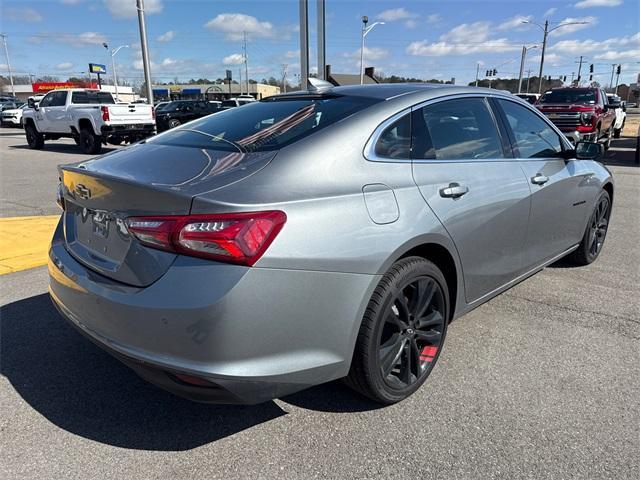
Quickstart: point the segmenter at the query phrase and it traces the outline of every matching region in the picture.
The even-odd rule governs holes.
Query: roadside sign
[[[90,73],[101,74],[106,74],[106,66],[102,64],[89,63],[89,71]]]
[[[226,79],[228,80],[232,80],[232,71],[230,70],[226,70]]]

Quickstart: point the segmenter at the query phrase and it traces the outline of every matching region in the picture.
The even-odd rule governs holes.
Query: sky
[[[337,73],[359,73],[361,15],[385,23],[374,28],[366,37],[365,64],[384,74],[456,81],[465,84],[475,79],[478,63],[482,79],[486,70],[495,68],[500,78],[517,78],[522,46],[542,45],[541,27],[521,22],[551,23],[551,28],[562,22],[589,22],[560,28],[549,34],[544,74],[556,77],[577,72],[579,56],[584,55],[582,78],[586,80],[589,64],[594,63],[594,79],[605,85],[609,83],[613,64],[622,64],[620,83],[635,82],[640,70],[640,0],[492,1],[372,0],[364,1],[326,0],[327,61]],[[241,61],[243,31],[248,37],[249,78],[282,77],[283,64],[287,64],[287,79],[293,84],[299,71],[299,20],[298,1],[145,0],[147,27],[153,80],[166,81],[223,77],[226,69],[230,67],[236,80]],[[110,57],[101,44],[106,41],[111,48],[128,44],[116,55],[118,78],[133,84],[141,83],[143,75],[135,0],[1,0],[0,30],[6,34],[12,68],[15,74],[55,75],[62,80],[87,71],[89,62],[106,64],[110,72]],[[316,1],[309,0],[310,19],[311,71],[316,69]],[[528,51],[525,70],[537,74],[540,58],[540,47]],[[0,74],[7,74],[7,64],[0,54]]]

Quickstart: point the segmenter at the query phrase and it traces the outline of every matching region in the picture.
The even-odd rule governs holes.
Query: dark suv
[[[603,141],[606,150],[608,149],[613,132],[614,123],[616,115],[615,110],[620,104],[610,103],[604,91],[600,88],[592,87],[588,88],[572,87],[558,88],[548,91],[537,101],[536,106],[543,113],[574,143],[582,140],[587,141]]]
[[[170,102],[157,109],[156,114],[156,123],[158,132],[160,132],[176,127],[182,124],[198,118],[203,117],[216,112],[220,110],[217,104],[210,103],[205,101],[185,100],[179,100]]]

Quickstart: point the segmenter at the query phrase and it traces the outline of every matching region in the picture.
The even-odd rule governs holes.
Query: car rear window
[[[111,94],[107,92],[72,92],[72,104],[114,104],[115,102]]]
[[[539,103],[565,103],[569,104],[574,103],[591,104],[595,104],[596,100],[596,96],[595,91],[583,89],[569,89],[565,90],[554,90],[547,92],[540,98]]]
[[[328,126],[370,106],[382,100],[378,99],[349,96],[312,96],[299,98],[283,98],[253,102],[242,107],[222,111],[213,116],[205,117],[163,134],[151,140],[162,144],[188,146],[202,148],[249,152],[277,150],[312,134]]]

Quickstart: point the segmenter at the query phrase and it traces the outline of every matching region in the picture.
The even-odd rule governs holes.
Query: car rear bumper
[[[164,389],[193,400],[216,403],[258,403],[344,376],[348,373],[355,340],[366,304],[380,276],[356,274],[240,267],[180,256],[162,278],[146,288],[132,287],[109,280],[82,265],[66,251],[60,225],[55,233],[49,254],[50,294],[57,308],[68,321],[93,341],[132,368],[142,377]],[[194,376],[209,382],[206,386],[197,386],[178,379],[180,375]]]
[[[155,124],[124,124],[122,125],[103,125],[101,128],[102,135],[111,136],[120,136],[124,137],[131,136],[151,136],[155,131]]]

